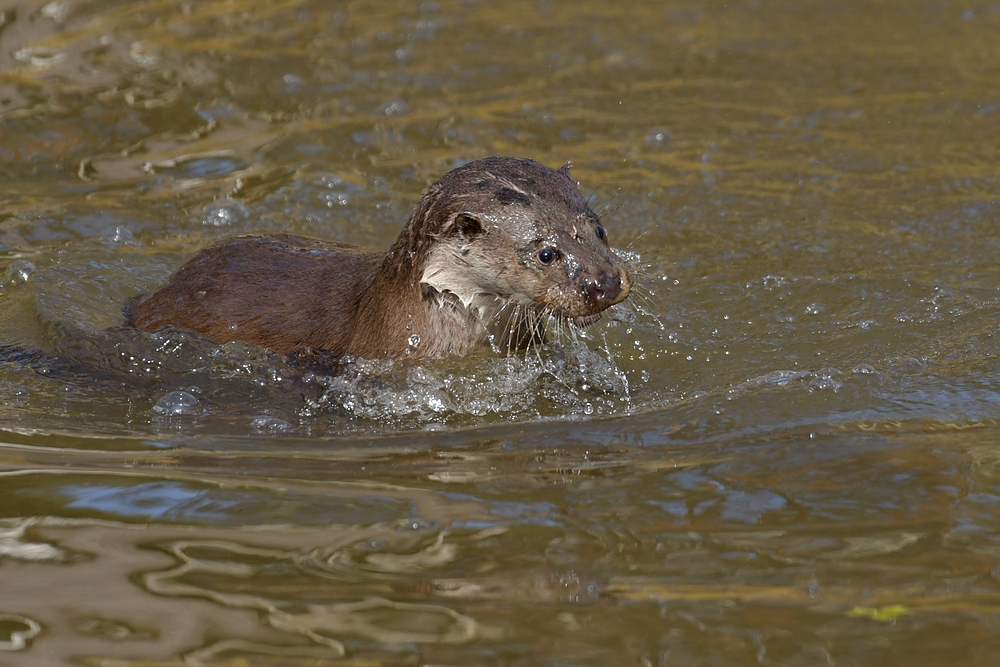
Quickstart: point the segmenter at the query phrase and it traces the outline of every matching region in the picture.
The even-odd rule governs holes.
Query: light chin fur
[[[440,308],[461,306],[482,323],[488,322],[497,315],[504,305],[504,300],[497,295],[486,292],[469,278],[472,273],[467,267],[459,267],[453,254],[442,248],[435,248],[428,259],[420,281],[421,285],[431,288],[433,292],[433,298]]]

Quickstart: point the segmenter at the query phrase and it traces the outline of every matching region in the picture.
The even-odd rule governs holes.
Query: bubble
[[[394,116],[402,116],[407,114],[409,110],[406,102],[400,99],[394,99],[389,101],[388,101],[379,107],[376,112],[377,115]]]
[[[769,274],[762,279],[763,288],[770,290],[788,284],[789,280],[779,275]]]
[[[326,174],[313,180],[313,184],[317,186],[332,189],[338,188],[344,185],[346,182],[337,176],[332,174]]]
[[[70,9],[70,2],[53,1],[48,3],[42,7],[39,11],[41,15],[51,19],[57,23],[63,22],[66,18]]]
[[[655,129],[646,136],[644,142],[648,147],[661,147],[671,143],[673,140],[672,134],[667,129]]]
[[[289,93],[294,93],[301,92],[304,87],[305,82],[303,78],[295,74],[287,74],[283,76],[283,81],[286,87],[286,91]]]
[[[247,218],[249,214],[248,209],[241,203],[228,199],[220,199],[208,207],[205,216],[202,220],[202,224],[219,227],[228,226],[241,221]]]
[[[350,195],[362,190],[362,188],[354,184],[344,180],[332,174],[328,174],[314,180],[312,184],[323,189],[318,195],[319,199],[326,207],[331,208],[338,206],[347,206],[350,202]]]
[[[11,383],[7,381],[0,381],[0,397],[9,405],[26,403],[31,393],[26,388],[20,385]]]
[[[824,304],[818,303],[814,303],[809,305],[805,308],[804,313],[808,315],[817,315],[825,311],[826,307]]]
[[[291,423],[276,417],[265,415],[261,415],[254,418],[251,422],[251,428],[257,432],[282,433],[286,433],[294,431],[295,427]]]
[[[808,384],[809,391],[822,391],[831,390],[835,392],[842,388],[842,383],[835,379],[843,374],[839,369],[831,368],[827,368],[815,372]]]
[[[130,45],[129,52],[129,56],[138,64],[145,67],[151,67],[155,65],[159,62],[159,58],[154,54],[146,50],[146,46],[137,40]]]
[[[183,391],[175,391],[167,394],[160,398],[154,406],[153,411],[161,414],[170,416],[181,415],[196,415],[202,412],[199,401],[193,394]]]
[[[9,281],[13,284],[25,283],[36,270],[35,264],[27,260],[19,259],[10,264],[7,271]]]
[[[41,633],[42,628],[40,624],[29,617],[7,613],[0,612],[0,623],[9,628],[6,632],[7,638],[0,640],[0,651],[20,651],[28,647],[31,640]]]
[[[117,225],[111,234],[106,237],[107,240],[114,244],[131,245],[136,245],[132,232],[127,228],[121,225]]]
[[[65,58],[66,53],[43,47],[22,48],[13,54],[16,60],[30,64],[37,67],[44,67],[53,65],[59,62]]]

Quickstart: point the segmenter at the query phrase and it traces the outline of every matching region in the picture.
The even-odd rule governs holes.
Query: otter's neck
[[[388,252],[370,280],[359,286],[354,305],[355,323],[348,349],[359,356],[370,358],[432,357],[450,354],[464,354],[488,342],[489,333],[482,316],[450,294],[442,293],[422,283],[422,258],[408,249],[403,249],[397,244]]]
[[[500,352],[512,352],[544,337],[543,322],[535,308],[511,304],[495,295],[479,293],[465,285],[449,283],[445,277],[456,273],[435,271],[436,262],[448,262],[439,244],[419,245],[417,250],[403,242],[403,235],[385,255],[381,263],[370,279],[359,284],[353,306],[355,326],[347,346],[353,354],[368,358],[434,357],[454,354],[463,355],[480,346],[490,345]]]

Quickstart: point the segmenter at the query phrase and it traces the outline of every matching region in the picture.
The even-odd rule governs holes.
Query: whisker
[[[507,312],[507,318],[504,323],[503,331],[506,338],[506,356],[509,360],[511,354],[513,342],[513,333],[512,329],[513,325],[513,321],[511,318],[517,317],[517,307],[515,306],[511,310]],[[510,307],[510,301],[503,307],[506,309]]]
[[[596,213],[598,220],[602,220],[609,212],[613,212],[618,210],[622,207],[612,210],[610,210],[610,206],[617,197],[618,195],[618,191],[616,191],[607,202],[604,203],[600,211],[597,211]]]
[[[560,342],[564,339],[563,322],[563,315],[560,313],[552,313],[550,317],[552,324],[553,334],[556,341]]]
[[[651,293],[643,293],[643,290],[649,291],[647,287],[635,285],[629,297],[632,301],[634,310],[640,315],[650,319],[656,323],[661,331],[667,328],[656,312],[655,304]]]
[[[516,349],[517,345],[516,336],[516,327],[520,317],[520,307],[513,301],[513,297],[507,299],[504,308],[503,332],[506,338],[507,357],[509,358]]]
[[[624,248],[629,251],[638,241],[644,237],[660,227],[663,223],[662,221],[656,223],[652,226],[639,234]]]
[[[562,340],[571,343],[573,342],[576,336],[576,327],[571,321],[571,319],[563,314],[559,314],[558,323]]]
[[[545,364],[541,355],[541,350],[544,343],[544,333],[541,335],[533,335],[533,347],[541,369],[545,370]],[[541,313],[536,313],[537,321],[537,325],[544,327],[552,311],[550,306],[546,305],[542,308]],[[539,329],[535,329],[533,333],[537,333]]]
[[[491,319],[489,324],[484,320],[483,315],[478,308],[469,308],[467,312],[471,312],[474,316],[482,328],[487,340],[491,348],[494,352],[498,352],[495,342],[492,337],[490,325],[496,322],[496,315]]]
[[[527,362],[530,354],[533,352],[537,355],[537,314],[535,310],[526,307],[525,323],[527,339],[526,341],[524,361]]]
[[[511,318],[509,321],[509,344],[513,354],[517,352],[522,345],[522,328],[524,324],[525,315],[523,305],[512,302]]]

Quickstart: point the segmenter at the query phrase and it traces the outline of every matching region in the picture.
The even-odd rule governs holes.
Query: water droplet
[[[408,339],[408,344],[413,347],[417,347],[421,342],[421,338],[419,334],[412,334]]]

